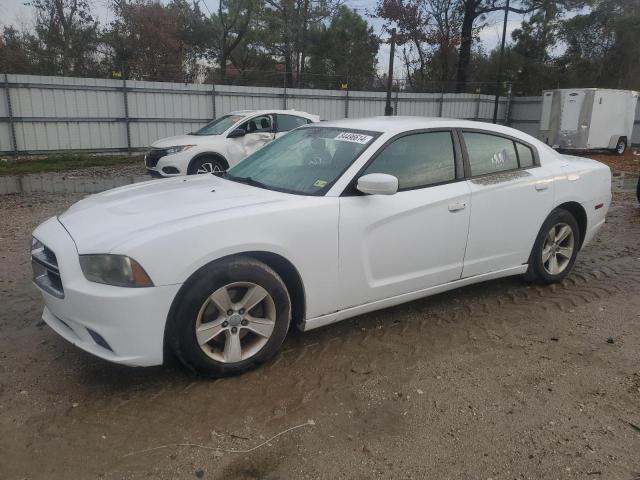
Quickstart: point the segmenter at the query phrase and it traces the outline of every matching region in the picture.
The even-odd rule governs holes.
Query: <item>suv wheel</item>
[[[189,167],[188,171],[188,175],[203,174],[213,174],[219,176],[223,174],[227,170],[223,160],[219,158],[213,157],[203,157],[197,159],[193,161]]]

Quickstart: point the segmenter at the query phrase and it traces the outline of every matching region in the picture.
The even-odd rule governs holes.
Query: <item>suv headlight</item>
[[[187,150],[193,147],[195,145],[184,145],[182,146],[175,146],[169,147],[165,149],[166,155],[169,155],[177,153],[183,151]]]
[[[121,255],[99,254],[95,255],[79,255],[81,268],[86,279],[92,282],[124,287],[152,287],[153,283],[148,275],[139,263],[129,257]]]

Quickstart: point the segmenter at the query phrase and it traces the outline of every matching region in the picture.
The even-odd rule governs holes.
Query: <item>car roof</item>
[[[246,115],[244,116],[253,115],[268,114],[272,113],[281,114],[297,115],[307,117],[318,117],[317,115],[311,114],[307,112],[290,109],[286,110],[278,109],[266,109],[264,110],[237,110],[228,113],[231,115]]]
[[[401,116],[378,116],[374,117],[351,119],[345,119],[323,122],[311,126],[316,127],[333,127],[353,129],[385,133],[395,134],[413,130],[439,128],[456,128],[479,129],[511,135],[522,136],[524,132],[507,127],[491,123],[467,120],[437,117]]]

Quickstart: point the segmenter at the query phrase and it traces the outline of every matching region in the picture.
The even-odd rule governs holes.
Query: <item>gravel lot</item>
[[[315,478],[554,479],[576,478],[638,480],[640,476],[640,209],[632,193],[616,193],[607,223],[596,240],[580,254],[573,274],[562,284],[548,287],[531,286],[518,278],[504,279],[466,288],[392,308],[304,334],[294,332],[285,343],[283,352],[263,368],[240,377],[211,381],[191,376],[177,365],[137,370],[113,365],[87,355],[57,336],[40,320],[41,300],[30,282],[29,234],[38,223],[64,209],[79,197],[50,194],[2,196],[0,204],[0,479],[107,479],[170,478],[271,479]],[[285,429],[301,425],[256,449],[249,451]]]

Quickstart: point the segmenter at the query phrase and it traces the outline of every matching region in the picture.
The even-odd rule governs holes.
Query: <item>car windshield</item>
[[[199,130],[190,135],[219,135],[223,133],[236,123],[245,117],[244,115],[232,115],[234,114],[221,117],[211,122]]]
[[[330,127],[303,127],[287,134],[254,153],[228,171],[226,178],[264,188],[303,195],[323,195],[351,164],[380,133],[375,132],[361,131]]]

